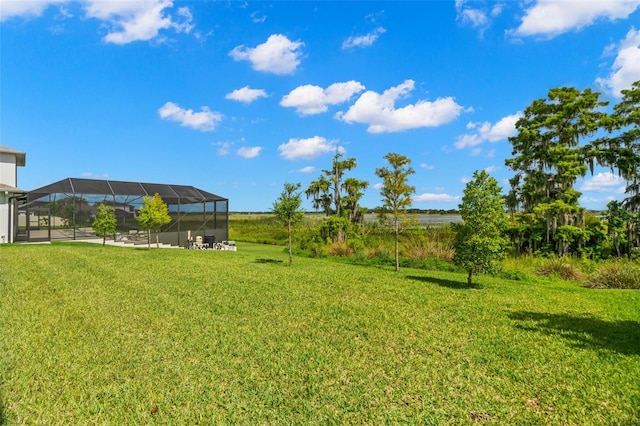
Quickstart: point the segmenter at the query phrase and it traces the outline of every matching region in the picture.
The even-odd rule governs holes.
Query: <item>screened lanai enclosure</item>
[[[113,238],[117,241],[140,243],[147,243],[147,233],[139,225],[136,218],[145,196],[152,197],[155,193],[159,194],[167,205],[172,221],[160,229],[159,242],[185,247],[189,246],[189,241],[199,236],[207,243],[221,242],[228,239],[228,199],[191,186],[88,179],[67,178],[29,192],[18,209],[18,230],[17,241],[30,241],[28,242],[96,238],[92,226],[99,204],[103,203],[114,208],[117,221],[117,228]]]

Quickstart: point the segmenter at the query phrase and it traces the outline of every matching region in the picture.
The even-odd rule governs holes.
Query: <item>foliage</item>
[[[552,257],[544,260],[542,265],[536,270],[536,275],[549,276],[556,276],[562,279],[567,280],[581,281],[584,278],[582,273],[573,265],[568,260],[566,257]]]
[[[634,211],[640,211],[640,79],[632,84],[631,88],[622,90],[622,99],[613,107],[613,112],[607,121],[605,127],[612,135],[595,140],[588,148],[592,168],[594,161],[615,171],[627,181],[626,193],[627,197],[623,202],[624,208]]]
[[[137,220],[140,226],[148,231],[148,246],[150,249],[150,232],[153,228],[156,232],[156,243],[159,248],[159,239],[158,234],[160,227],[171,222],[171,217],[168,210],[168,207],[157,192],[153,197],[144,196],[143,200],[143,204],[138,213]]]
[[[117,226],[117,219],[115,215],[115,210],[112,206],[108,206],[103,203],[100,203],[97,208],[96,216],[92,226],[92,227],[98,237],[103,237],[103,246],[106,241],[106,236],[114,234]]]
[[[365,209],[359,205],[360,200],[368,186],[368,182],[352,178],[344,178],[345,172],[352,170],[357,166],[356,158],[348,158],[340,160],[344,153],[339,152],[333,157],[331,170],[323,170],[321,175],[318,179],[311,182],[305,193],[307,198],[311,198],[314,209],[323,211],[326,216],[340,219],[345,218],[345,227],[332,234],[332,241],[342,242],[347,238],[351,236],[346,228],[347,224],[362,225]]]
[[[437,239],[446,232],[437,232],[443,228],[434,228],[426,227],[417,231],[407,232],[407,236],[404,239],[401,252],[404,256],[421,260],[436,259],[451,262],[455,252],[453,244],[453,239],[441,241]]]
[[[281,247],[240,244],[237,252],[174,250],[142,250],[78,243],[56,243],[49,245],[0,245],[0,324],[0,419],[7,424],[474,424],[478,415],[486,416],[486,424],[591,425],[637,423],[640,368],[639,298],[627,291],[597,291],[570,283],[544,279],[545,285],[484,276],[478,279],[483,291],[467,290],[463,273],[406,269],[396,272],[390,267],[367,268],[318,259],[300,258],[294,270],[281,265],[286,256]]]
[[[514,157],[506,160],[506,165],[516,173],[511,180],[511,190],[506,200],[513,214],[509,232],[513,247],[517,253],[576,254],[581,256],[605,258],[610,255],[630,255],[640,244],[640,219],[636,216],[640,200],[640,92],[640,80],[622,92],[622,99],[614,106],[611,115],[600,110],[609,103],[599,100],[600,94],[589,89],[582,91],[568,87],[550,89],[547,99],[538,99],[525,109],[523,117],[516,123],[518,135],[508,138],[512,144]],[[609,234],[578,205],[580,194],[574,187],[577,178],[584,176],[589,168],[593,175],[595,164],[607,167],[627,181],[626,200],[610,209]],[[585,139],[606,130],[608,135],[584,143]],[[618,220],[626,214],[629,219]]]
[[[572,244],[579,245],[579,241],[582,236],[576,228],[581,228],[584,210],[578,205],[579,192],[573,188],[577,178],[585,176],[587,170],[580,145],[580,138],[594,134],[601,126],[606,115],[597,109],[607,104],[599,100],[599,94],[588,89],[582,92],[573,88],[563,87],[549,90],[547,99],[538,99],[525,109],[523,117],[516,123],[517,135],[508,139],[512,143],[514,157],[506,160],[506,165],[517,174],[510,180],[511,190],[507,198],[508,205],[514,211],[519,205],[525,213],[533,213],[536,222],[544,224],[545,231],[541,241],[529,239],[531,243],[555,244],[554,251],[560,255],[564,254]],[[537,250],[539,246],[534,245],[533,250]]]
[[[455,253],[453,257],[453,263],[467,271],[468,275],[467,282],[471,286],[473,273],[485,272],[492,273],[496,272],[499,266],[498,261],[504,257],[504,251],[508,244],[505,234],[507,222],[501,190],[496,180],[483,170],[474,172],[473,178],[465,187],[462,202],[459,206],[463,224],[453,224],[456,234],[454,242]]]
[[[377,168],[375,174],[383,180],[381,189],[382,205],[380,212],[381,218],[388,220],[393,224],[395,249],[395,268],[399,271],[399,240],[400,226],[403,219],[406,215],[406,209],[411,206],[412,202],[411,196],[415,191],[415,187],[408,184],[408,177],[416,172],[410,167],[411,161],[408,157],[394,153],[389,153],[383,157],[389,162],[390,167]]]
[[[599,268],[591,275],[587,278],[587,286],[594,288],[629,289],[636,289],[640,290],[640,265],[633,262],[619,260],[615,262],[609,262],[603,265]]]
[[[284,189],[280,196],[273,204],[273,211],[277,220],[287,227],[288,239],[289,267],[291,266],[293,260],[292,249],[292,226],[300,222],[303,218],[305,213],[301,206],[301,193],[297,192],[301,185],[300,183],[293,184],[291,183],[284,183]]]
[[[329,255],[332,256],[346,257],[354,254],[354,250],[350,245],[345,242],[341,242],[337,241],[330,244],[327,250]]]

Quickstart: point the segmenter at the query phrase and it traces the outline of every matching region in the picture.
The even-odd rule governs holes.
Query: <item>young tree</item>
[[[113,207],[105,205],[104,203],[100,203],[98,206],[95,219],[92,225],[93,230],[95,231],[96,235],[103,238],[103,245],[107,244],[106,243],[106,235],[113,235],[115,232],[117,224],[117,220],[115,215],[115,211]]]
[[[301,221],[305,213],[301,208],[301,193],[297,192],[301,185],[300,183],[293,184],[291,183],[284,183],[284,189],[280,196],[273,204],[273,211],[277,219],[287,227],[288,235],[289,266],[292,266],[292,226]]]
[[[157,192],[153,197],[144,196],[143,205],[140,209],[138,215],[137,220],[141,227],[147,230],[148,244],[148,248],[150,248],[150,237],[151,229],[156,230],[156,243],[159,248],[159,239],[158,232],[160,227],[171,222],[171,216],[169,215],[168,208],[166,204]]]
[[[497,268],[497,261],[501,259],[508,244],[508,240],[505,234],[508,223],[508,218],[505,210],[504,201],[498,182],[485,171],[475,172],[471,181],[466,185],[462,201],[459,207],[463,223],[453,225],[456,233],[454,241],[455,253],[453,259],[455,264],[465,269],[468,273],[467,283],[471,287],[473,274],[481,272],[494,272]]]
[[[391,168],[385,167],[376,169],[375,174],[379,177],[383,179],[383,185],[381,189],[382,201],[383,203],[381,213],[382,217],[386,219],[390,216],[390,220],[393,224],[395,239],[395,271],[399,270],[399,237],[401,220],[406,216],[406,209],[411,206],[412,202],[411,196],[415,191],[415,187],[408,184],[408,176],[416,172],[410,166],[411,161],[408,157],[394,153],[389,153],[383,157],[389,162]]]

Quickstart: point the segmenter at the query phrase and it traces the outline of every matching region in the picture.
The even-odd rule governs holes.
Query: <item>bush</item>
[[[537,268],[536,273],[537,275],[548,276],[557,276],[565,280],[575,280],[579,281],[583,279],[583,274],[574,265],[570,264],[566,257],[553,257],[545,260],[541,266]]]
[[[415,234],[407,237],[402,245],[403,247],[402,252],[407,257],[421,260],[432,259],[436,259],[443,260],[448,262],[452,260],[454,252],[453,246],[450,242],[446,242],[430,239],[428,235],[424,234],[416,235]]]
[[[640,289],[640,267],[630,262],[622,261],[615,261],[604,264],[593,273],[587,280],[586,286],[592,288],[634,289]]]
[[[334,242],[328,246],[328,254],[332,256],[337,256],[344,257],[351,256],[354,252],[353,248],[349,244],[345,242]]]

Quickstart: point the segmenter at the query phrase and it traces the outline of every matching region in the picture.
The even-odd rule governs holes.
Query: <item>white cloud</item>
[[[81,173],[81,176],[89,178],[98,178],[105,179],[109,177],[109,174],[107,173],[102,173],[85,172]]]
[[[617,48],[617,55],[612,67],[612,70],[609,76],[605,78],[600,78],[596,80],[599,86],[607,90],[615,96],[621,97],[621,90],[630,88],[633,82],[640,78],[640,30],[636,30],[632,28],[627,34],[626,38],[620,42],[618,46],[613,45],[613,49]]]
[[[519,36],[528,36],[539,35],[550,38],[564,33],[591,25],[600,19],[607,19],[611,21],[618,19],[625,19],[640,6],[640,0],[600,0],[578,1],[538,0],[534,5],[527,9],[520,25],[516,30],[510,31],[510,33]]]
[[[480,28],[485,26],[490,22],[485,12],[479,9],[465,8],[459,12],[459,19],[465,23],[469,23],[472,27],[476,28]]]
[[[492,173],[499,169],[500,168],[494,165],[492,165],[487,167],[484,170],[488,173]]]
[[[252,102],[261,97],[268,97],[267,93],[261,89],[251,89],[248,85],[240,89],[237,89],[229,93],[224,97],[227,99],[234,100],[248,104]]]
[[[365,35],[359,36],[352,36],[348,38],[344,41],[342,45],[342,49],[347,49],[357,47],[369,47],[378,39],[380,35],[385,33],[387,31],[383,27],[379,27]]]
[[[18,17],[27,18],[37,17],[41,15],[43,11],[51,5],[60,4],[68,2],[70,0],[2,0],[0,6],[0,22],[11,18]]]
[[[592,204],[596,204],[600,205],[600,209],[603,204],[607,204],[611,201],[617,200],[615,196],[595,197],[583,196],[579,198],[579,201],[581,205]]]
[[[459,136],[454,144],[456,148],[461,149],[476,146],[486,141],[495,142],[506,139],[516,134],[516,129],[515,124],[522,116],[522,111],[517,113],[504,117],[494,124],[489,122],[475,123],[468,123],[466,128],[475,130],[475,133],[469,133]]]
[[[347,82],[331,84],[327,89],[312,85],[304,85],[296,88],[282,98],[280,105],[286,107],[294,107],[299,115],[311,115],[326,112],[328,109],[328,105],[335,105],[349,100],[355,94],[360,92],[366,88],[360,83],[352,80]]]
[[[216,112],[210,111],[208,107],[202,107],[202,112],[195,112],[190,109],[184,109],[172,102],[168,102],[157,111],[162,119],[178,122],[183,126],[192,128],[196,130],[205,131],[213,131],[223,118],[222,114]]]
[[[312,166],[307,166],[297,170],[298,173],[312,173],[316,171],[316,167]]]
[[[580,189],[581,191],[600,192],[607,192],[624,193],[626,185],[625,180],[621,177],[610,172],[605,172],[603,173],[598,173],[590,179],[586,180]]]
[[[218,155],[223,156],[229,155],[231,147],[234,145],[234,142],[218,142],[212,145],[217,146],[218,146],[218,150],[217,151]]]
[[[303,139],[298,139],[292,138],[287,143],[279,145],[278,149],[282,157],[289,160],[296,160],[301,159],[308,160],[313,159],[324,154],[334,152],[339,149],[336,141],[327,139],[319,136],[314,136],[314,137]]]
[[[264,147],[255,146],[257,147],[242,147],[237,150],[236,153],[240,156],[248,159],[257,157],[260,153],[263,148]]]
[[[420,166],[420,168],[428,170],[432,170],[436,167],[433,165],[428,164],[424,163],[421,163]]]
[[[124,44],[136,41],[145,41],[158,38],[160,30],[172,29],[177,32],[189,33],[193,27],[191,23],[192,16],[188,8],[182,7],[178,9],[176,15],[180,17],[180,22],[176,21],[171,15],[165,13],[165,9],[171,8],[173,4],[172,0],[120,1],[88,0],[85,7],[86,16],[108,22],[110,26],[108,34],[104,37],[104,41],[116,44]]]
[[[179,33],[189,33],[193,28],[191,11],[186,7],[179,7],[174,16],[166,12],[174,6],[172,0],[81,0],[77,2],[84,6],[85,18],[95,18],[106,24],[102,26],[108,30],[104,38],[105,43],[124,44],[136,41],[163,40],[160,34],[161,30],[171,29]],[[2,0],[0,8],[0,21],[15,17],[27,18],[40,16],[45,9],[51,5],[60,5],[71,2],[68,0]],[[69,17],[69,13],[64,9],[60,10],[62,16]]]
[[[466,184],[472,181],[471,180],[469,177],[465,176],[463,176],[460,180],[460,182]]]
[[[495,18],[501,14],[504,8],[503,4],[496,4],[490,9],[486,7],[483,3],[477,2],[471,2],[464,0],[457,0],[455,4],[457,15],[457,20],[463,24],[479,30],[481,34],[491,25],[491,18]],[[472,3],[474,7],[468,6],[468,3]]]
[[[251,20],[254,23],[264,23],[266,20],[267,19],[266,15],[260,15],[260,12],[256,11],[255,11],[250,14]]]
[[[302,54],[300,48],[305,44],[299,41],[293,42],[283,35],[275,34],[269,37],[265,43],[259,45],[254,48],[247,47],[243,45],[235,47],[229,54],[235,61],[247,60],[252,63],[253,70],[283,75],[294,73],[300,63],[300,58]]]
[[[414,88],[414,80],[407,80],[400,85],[392,87],[381,94],[373,91],[365,91],[346,113],[338,112],[335,117],[340,120],[349,123],[355,122],[369,124],[368,133],[394,132],[423,127],[435,127],[449,122],[458,117],[463,108],[451,97],[439,98],[433,102],[422,100],[401,108],[395,108],[395,102],[400,98],[406,97]]]
[[[412,199],[415,202],[427,202],[431,201],[438,202],[455,202],[460,200],[462,198],[459,196],[453,196],[448,194],[422,193],[424,194],[414,196]]]

